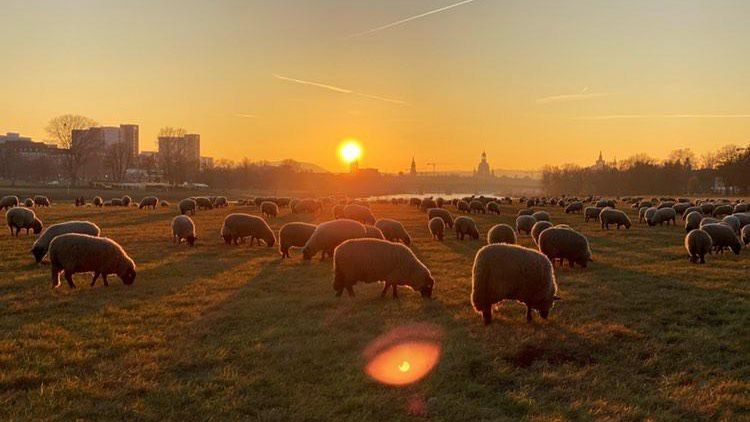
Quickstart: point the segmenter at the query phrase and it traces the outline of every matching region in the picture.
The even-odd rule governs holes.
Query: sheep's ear
[[[553,301],[559,301],[564,300],[559,296],[555,295],[554,297],[553,295]]]

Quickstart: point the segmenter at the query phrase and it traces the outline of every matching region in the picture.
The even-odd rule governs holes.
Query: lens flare
[[[339,147],[339,155],[343,161],[349,164],[359,160],[362,155],[362,149],[361,145],[357,140],[353,139],[346,139]]]
[[[379,337],[365,349],[364,356],[367,362],[364,369],[365,373],[377,381],[387,385],[398,386],[403,386],[415,383],[423,378],[432,371],[440,360],[441,350],[440,338],[443,331],[433,325],[425,324],[417,324],[410,326],[397,328]]]

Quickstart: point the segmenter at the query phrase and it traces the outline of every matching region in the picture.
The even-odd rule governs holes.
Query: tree
[[[187,132],[184,128],[164,127],[160,129],[158,136],[158,145],[159,163],[166,179],[172,184],[176,184],[185,180],[187,162],[184,142],[177,140],[184,137]]]
[[[61,148],[67,150],[63,160],[63,164],[65,175],[69,178],[71,185],[76,185],[82,167],[85,166],[91,156],[96,152],[97,147],[89,133],[75,143],[73,137],[73,131],[87,129],[97,125],[96,121],[85,116],[68,114],[56,117],[51,120],[46,127],[46,131],[51,139],[57,143]]]
[[[105,159],[107,165],[109,166],[113,180],[118,182],[124,180],[126,172],[130,165],[132,157],[132,150],[130,145],[125,142],[116,142],[107,149]]]

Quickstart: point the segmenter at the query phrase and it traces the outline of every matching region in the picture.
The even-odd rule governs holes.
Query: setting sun
[[[357,161],[361,158],[362,154],[362,148],[360,144],[357,140],[351,139],[347,139],[340,145],[339,150],[339,155],[344,162],[348,164]]]

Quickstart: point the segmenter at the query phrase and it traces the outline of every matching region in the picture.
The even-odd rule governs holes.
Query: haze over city
[[[357,138],[363,146],[361,164],[388,172],[408,171],[410,159],[439,163],[442,170],[472,170],[485,149],[494,168],[533,169],[570,162],[590,166],[601,149],[610,158],[646,153],[660,159],[676,148],[690,148],[699,155],[725,144],[745,144],[750,137],[750,57],[747,53],[749,2],[740,1],[653,1],[609,2],[588,1],[553,3],[479,0],[350,2],[342,0],[300,1],[133,1],[125,3],[73,0],[64,2],[4,0],[0,41],[2,94],[0,105],[0,133],[17,132],[41,141],[47,138],[45,128],[50,118],[67,113],[86,115],[105,125],[139,124],[141,150],[155,150],[158,130],[167,124],[200,133],[203,154],[219,159],[279,160],[288,158],[315,163],[335,172],[347,169],[335,152],[344,138]]]

